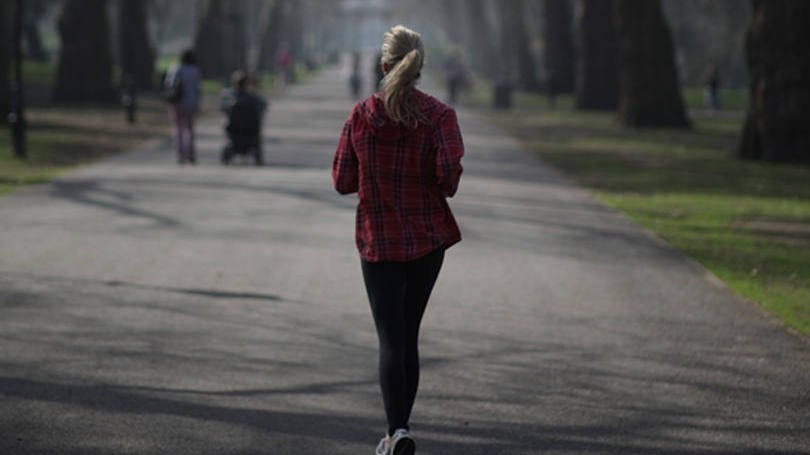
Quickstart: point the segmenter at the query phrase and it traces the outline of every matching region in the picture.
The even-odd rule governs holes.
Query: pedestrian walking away
[[[164,92],[164,97],[171,105],[170,112],[175,128],[175,141],[178,163],[182,164],[187,162],[196,165],[196,157],[194,143],[194,121],[199,108],[201,72],[196,63],[196,57],[194,51],[189,49],[183,52],[179,64],[167,72],[166,78],[163,82]]]
[[[341,194],[358,193],[356,243],[361,259],[361,267],[379,343],[379,378],[388,429],[376,449],[376,455],[409,455],[415,452],[416,444],[410,432],[409,421],[417,393],[419,378],[418,334],[421,321],[444,259],[445,250],[461,240],[460,232],[446,199],[455,195],[462,171],[461,160],[464,148],[454,109],[415,88],[422,69],[425,53],[420,34],[398,24],[384,34],[380,64],[384,73],[380,91],[355,105],[344,126],[333,161],[332,177],[335,188]]]

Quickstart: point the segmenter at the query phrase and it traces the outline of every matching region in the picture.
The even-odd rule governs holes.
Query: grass
[[[26,112],[28,124],[27,137],[27,157],[22,160],[12,157],[9,144],[9,129],[0,127],[0,195],[25,185],[47,182],[66,170],[122,151],[135,146],[150,138],[166,134],[168,118],[163,102],[153,98],[140,98],[139,103],[138,122],[133,125],[126,123],[122,109],[114,106],[106,107],[33,107]]]
[[[506,113],[482,109],[495,122],[521,139],[527,147],[589,189],[601,201],[624,212],[636,221],[701,263],[739,294],[763,307],[799,333],[810,335],[810,184],[810,167],[742,161],[733,156],[743,118],[737,115],[693,116],[694,130],[667,129],[629,130],[616,124],[613,114],[574,111],[568,108],[549,109],[541,96],[517,93],[515,99],[516,108]],[[483,94],[472,92],[466,102],[479,107]],[[570,100],[562,99],[559,106],[570,106]]]

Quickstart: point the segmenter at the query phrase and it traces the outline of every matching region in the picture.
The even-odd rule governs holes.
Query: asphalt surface
[[[329,172],[335,143],[350,106],[344,70],[328,69],[273,102],[267,122],[267,167],[220,166],[217,155],[223,142],[219,118],[204,118],[199,128],[200,165],[179,167],[166,140],[73,172],[53,182],[0,197],[0,454],[371,454],[385,427],[376,378],[376,341],[353,243],[355,199],[333,193]],[[696,265],[521,150],[517,142],[468,111],[459,114],[468,154],[459,194],[451,200],[465,239],[449,251],[422,328],[422,381],[412,423],[420,454],[810,454],[810,345],[725,289]]]

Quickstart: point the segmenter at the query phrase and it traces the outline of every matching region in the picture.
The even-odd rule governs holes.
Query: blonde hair
[[[385,110],[389,117],[394,120],[410,126],[414,126],[425,119],[416,100],[412,95],[417,81],[421,74],[421,70],[424,63],[424,48],[421,37],[418,33],[402,25],[396,25],[386,32],[383,39],[381,63],[387,65],[389,69],[382,81],[382,93]]]

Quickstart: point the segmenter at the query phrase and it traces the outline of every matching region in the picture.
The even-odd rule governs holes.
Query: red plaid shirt
[[[369,262],[413,260],[440,248],[447,248],[461,240],[460,231],[446,201],[456,193],[462,170],[460,162],[464,149],[454,109],[423,93],[415,90],[415,95],[428,122],[412,128],[391,121],[385,112],[382,101],[375,95],[355,105],[345,124],[334,158],[332,173],[334,187],[340,194],[359,193],[356,221],[356,243],[362,259]]]

